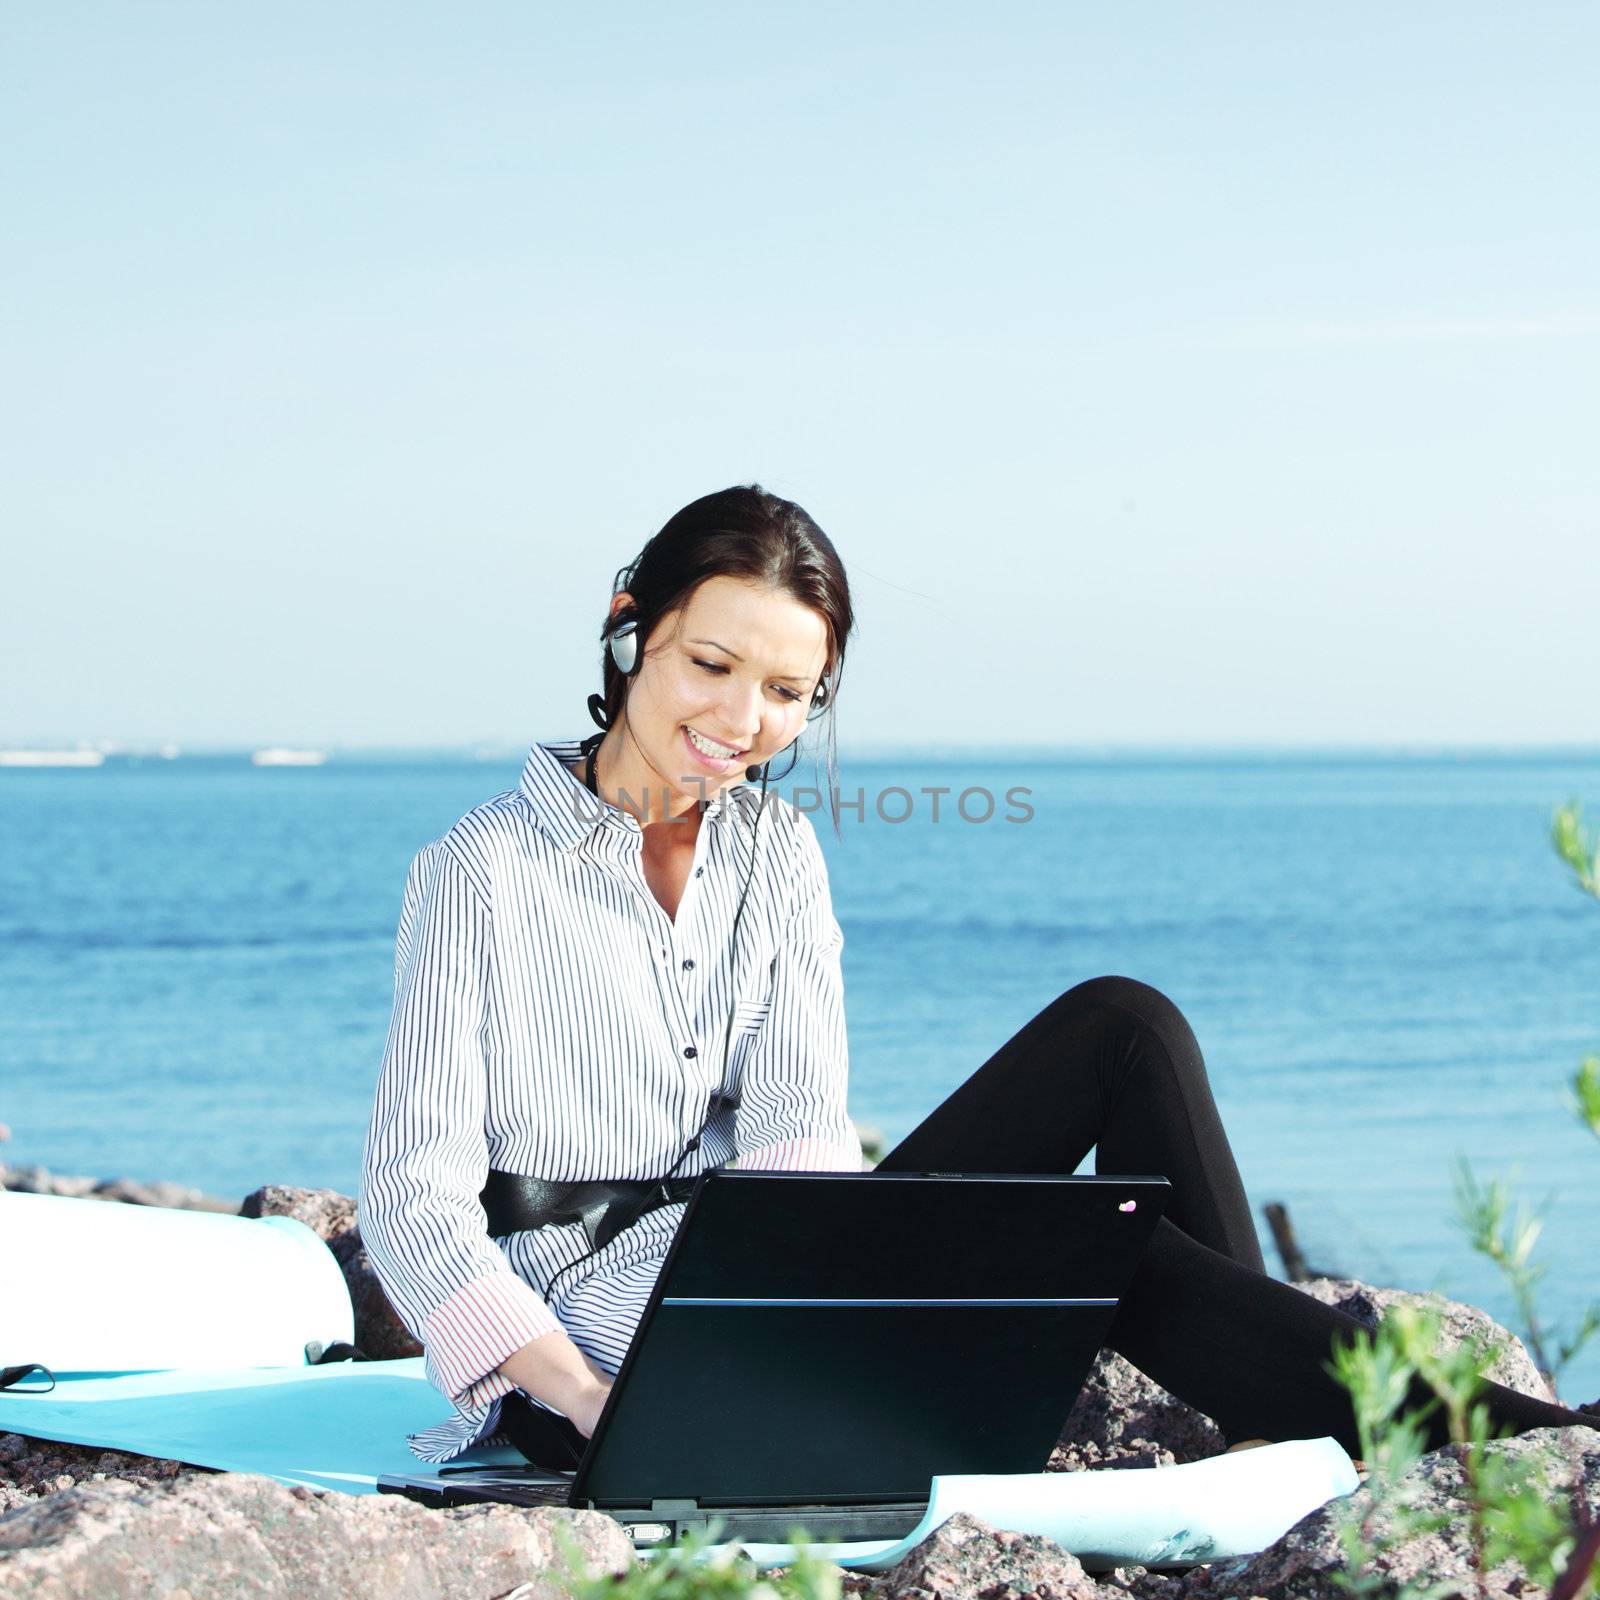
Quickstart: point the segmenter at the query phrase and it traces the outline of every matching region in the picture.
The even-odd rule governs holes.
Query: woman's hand
[[[581,1351],[564,1331],[556,1330],[533,1340],[506,1359],[499,1368],[520,1389],[566,1416],[587,1437],[592,1435],[611,1388],[612,1376]]]

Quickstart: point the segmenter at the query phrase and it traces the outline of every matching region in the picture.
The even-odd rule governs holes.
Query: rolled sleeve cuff
[[[509,1268],[467,1283],[435,1310],[427,1320],[422,1332],[430,1378],[435,1387],[458,1404],[483,1404],[509,1392],[515,1385],[497,1370],[506,1358],[533,1340],[560,1329],[562,1324],[536,1292]]]
[[[862,1151],[858,1140],[852,1137],[848,1142],[838,1139],[802,1137],[764,1145],[739,1158],[735,1165],[740,1169],[775,1171],[860,1171],[862,1167]]]

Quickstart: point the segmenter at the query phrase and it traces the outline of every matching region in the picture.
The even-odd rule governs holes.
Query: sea
[[[1162,989],[1193,1023],[1274,1271],[1279,1267],[1261,1207],[1283,1202],[1312,1267],[1381,1284],[1437,1289],[1515,1322],[1508,1291],[1456,1222],[1454,1187],[1460,1162],[1542,1216],[1540,1316],[1559,1336],[1600,1296],[1600,1146],[1563,1100],[1584,1055],[1600,1051],[1600,904],[1582,893],[1549,842],[1553,808],[1576,799],[1600,817],[1600,751],[1531,752],[1020,752],[848,754],[839,762],[840,821],[816,810],[844,945],[853,1116],[892,1144],[1065,988],[1100,973],[1132,976]],[[0,1160],[66,1173],[171,1180],[231,1198],[270,1182],[354,1191],[392,995],[394,929],[410,859],[472,805],[517,783],[520,752],[486,756],[337,757],[318,767],[254,767],[246,755],[108,760],[97,769],[0,770],[0,1119],[11,1131]],[[1561,1375],[1569,1402],[1600,1397],[1600,1340]],[[810,808],[827,782],[805,762],[777,791]]]

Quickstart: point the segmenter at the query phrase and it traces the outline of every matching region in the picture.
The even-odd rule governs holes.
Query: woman
[[[709,495],[678,512],[619,576],[604,629],[604,693],[589,704],[602,735],[533,747],[517,788],[476,808],[416,857],[407,883],[398,938],[395,1006],[366,1146],[359,1218],[364,1241],[389,1298],[425,1348],[428,1377],[456,1406],[452,1420],[410,1437],[417,1456],[439,1462],[500,1433],[546,1464],[572,1459],[594,1427],[682,1212],[683,1180],[717,1166],[858,1171],[861,1151],[845,1109],[847,1054],[837,925],[816,833],[804,813],[767,796],[768,764],[834,703],[853,619],[845,574],[831,543],[801,508],[753,486]],[[1335,1335],[1365,1337],[1362,1325],[1269,1276],[1193,1033],[1172,1002],[1135,980],[1100,977],[1059,995],[887,1155],[879,1169],[1070,1173],[1094,1146],[1098,1172],[1163,1173],[1172,1184],[1168,1209],[1117,1312],[1107,1343],[1238,1439],[1331,1435],[1358,1449],[1348,1396],[1323,1370]],[[1591,1419],[1491,1384],[1487,1397],[1497,1420],[1519,1430]],[[838,784],[829,714],[829,794]]]

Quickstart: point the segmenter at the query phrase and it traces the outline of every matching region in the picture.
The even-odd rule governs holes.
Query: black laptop
[[[1165,1178],[923,1173],[804,1174],[717,1169],[701,1177],[589,1445],[572,1473],[525,1466],[452,1467],[379,1479],[378,1488],[440,1507],[484,1500],[600,1509],[625,1525],[639,1548],[663,1545],[717,1520],[728,1540],[783,1543],[797,1526],[822,1543],[900,1538],[923,1518],[934,1475],[1036,1473],[1044,1468],[1170,1191]]]

